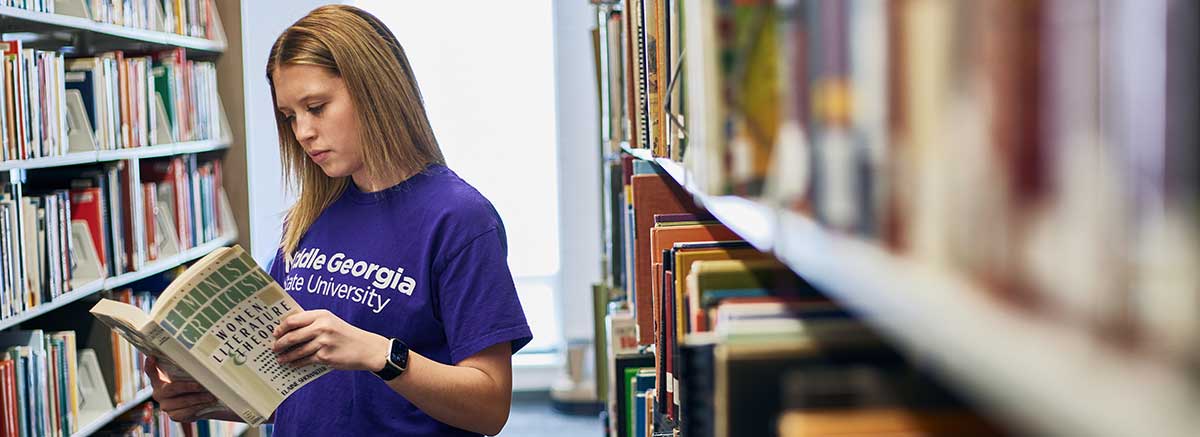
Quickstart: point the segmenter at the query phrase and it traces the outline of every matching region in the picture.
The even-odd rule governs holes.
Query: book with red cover
[[[140,181],[133,181],[134,173],[127,162],[120,162],[118,171],[119,187],[121,195],[124,199],[124,208],[122,212],[122,243],[125,250],[125,257],[124,262],[126,271],[136,271],[139,267],[138,255],[141,250],[137,243],[137,228],[134,220],[141,220],[134,214],[134,206],[139,194],[137,190],[141,189]]]
[[[10,100],[9,111],[4,112],[12,114],[12,118],[8,121],[10,142],[8,146],[10,159],[22,159],[26,156],[28,146],[26,129],[28,114],[24,108],[27,103],[25,81],[28,80],[22,59],[23,46],[20,40],[3,41],[4,53],[5,57],[14,56],[14,60],[11,64],[11,69],[6,68],[5,77],[9,91],[5,94]],[[6,59],[5,64],[10,64]]]
[[[70,205],[72,220],[86,220],[103,271],[107,271],[108,264],[106,247],[104,243],[108,239],[105,223],[104,213],[105,211],[103,190],[99,187],[90,187],[86,188],[77,188],[70,190]]]
[[[0,436],[5,437],[19,437],[18,418],[18,413],[16,385],[15,362],[8,359],[0,360]]]
[[[133,141],[130,120],[130,112],[129,70],[123,51],[113,51],[117,64],[118,87],[119,103],[120,132],[119,134],[120,142],[117,148],[127,148],[132,147]]]
[[[157,192],[155,182],[142,182],[143,217],[144,221],[145,239],[145,251],[148,261],[158,260],[158,232],[155,219],[155,214],[157,207]]]
[[[191,247],[190,210],[190,204],[188,188],[182,158],[176,157],[168,160],[152,161],[143,161],[142,169],[142,181],[168,184],[173,194],[174,218],[176,229],[176,233],[180,243],[180,249],[185,249]]]
[[[634,308],[638,329],[639,344],[648,345],[654,342],[652,301],[653,279],[651,273],[652,263],[650,239],[651,230],[654,226],[654,216],[658,214],[688,213],[703,214],[704,210],[693,202],[690,194],[676,184],[669,176],[662,174],[640,174],[631,176],[631,190],[634,213],[634,226],[632,230],[635,244],[634,263],[635,272],[632,290],[633,299],[631,303]]]

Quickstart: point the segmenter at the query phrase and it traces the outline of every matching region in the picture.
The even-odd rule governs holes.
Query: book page
[[[107,312],[92,311],[92,314],[104,324],[119,332],[122,337],[131,343],[137,348],[147,354],[157,356],[163,355],[153,340],[139,330],[145,328],[139,322],[137,318],[129,317],[125,314],[119,312],[115,314]],[[128,307],[133,311],[142,312],[135,307],[126,304],[109,300],[105,300],[101,303],[111,303]],[[141,319],[145,319],[144,314]]]

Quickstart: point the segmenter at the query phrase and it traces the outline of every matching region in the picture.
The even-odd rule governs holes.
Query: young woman
[[[316,9],[284,31],[273,46],[267,64],[267,75],[277,107],[276,117],[284,170],[291,184],[300,186],[298,199],[287,214],[280,251],[269,271],[307,311],[286,318],[275,331],[279,361],[292,365],[319,363],[338,369],[306,385],[283,402],[274,415],[275,435],[370,435],[461,436],[499,433],[508,418],[511,398],[511,355],[532,339],[506,263],[506,238],[501,220],[487,199],[447,168],[428,121],[413,72],[396,37],[374,16],[350,6],[327,6]],[[159,405],[177,421],[191,421],[215,399],[194,383],[170,382],[149,359],[146,366]],[[206,417],[238,420],[228,412]],[[323,257],[322,263],[292,261]]]

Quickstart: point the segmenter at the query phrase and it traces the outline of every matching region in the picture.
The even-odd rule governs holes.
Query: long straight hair
[[[324,68],[344,81],[356,111],[359,127],[358,138],[366,171],[378,180],[395,180],[416,174],[431,164],[445,162],[429,123],[417,82],[401,45],[388,28],[375,16],[353,6],[331,5],[315,9],[285,30],[275,42],[269,54],[266,71],[273,101],[277,97],[272,75],[284,65],[310,65]],[[289,261],[301,238],[324,209],[340,196],[350,182],[348,177],[331,178],[308,158],[283,114],[275,109],[285,186],[290,190],[299,189],[298,199],[287,212],[281,246],[285,259]]]

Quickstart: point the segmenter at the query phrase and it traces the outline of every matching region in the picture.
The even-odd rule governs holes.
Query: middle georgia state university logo
[[[370,281],[370,286],[379,291],[390,289],[397,291],[410,297],[417,284],[414,278],[404,274],[405,268],[400,266],[390,267],[363,260],[358,260],[348,257],[344,252],[338,252],[331,255],[321,253],[320,248],[304,248],[297,252],[288,267],[288,271],[295,268],[303,268],[318,271],[326,271],[333,274],[348,275]]]

